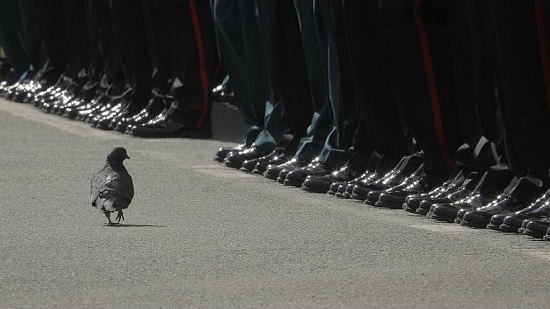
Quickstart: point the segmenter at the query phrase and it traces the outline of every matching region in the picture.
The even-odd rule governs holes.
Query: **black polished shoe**
[[[212,132],[210,128],[202,128],[200,129],[187,127],[180,123],[170,118],[165,119],[161,122],[148,126],[145,125],[136,127],[130,132],[130,134],[137,137],[146,138],[189,138],[206,139],[212,137]]]
[[[489,223],[492,216],[497,214],[510,213],[518,211],[527,207],[533,200],[535,196],[540,196],[543,184],[541,180],[533,177],[522,177],[501,195],[487,205],[465,213],[462,218],[461,225],[479,228],[486,228]]]
[[[317,176],[317,177],[321,176],[328,175],[333,172],[330,166],[324,162],[316,161],[304,167],[290,171],[286,175],[284,181],[284,185],[288,186],[301,187],[303,183],[308,176]]]
[[[282,155],[284,148],[278,147],[276,147],[272,152],[266,155],[261,157],[248,160],[245,160],[242,164],[240,170],[249,173],[253,171],[257,163],[264,162],[266,163]]]
[[[422,163],[422,157],[418,155],[413,155],[411,156],[403,157],[396,166],[382,177],[371,182],[364,182],[354,186],[352,190],[351,198],[363,201],[368,197],[368,193],[372,191],[382,191],[398,185],[402,183],[408,177],[418,169]]]
[[[456,207],[461,207],[456,214],[455,223],[460,224],[465,213],[471,211],[488,204],[503,192],[512,187],[516,181],[513,174],[506,164],[499,164],[489,168],[481,178],[474,190],[476,193],[464,199],[452,204]]]
[[[330,188],[332,183],[337,182],[345,182],[350,181],[357,178],[363,171],[359,171],[348,165],[346,165],[339,170],[327,175],[320,176],[308,175],[302,185],[302,189],[314,193],[324,193],[328,192]]]
[[[289,171],[304,167],[310,163],[310,160],[298,157],[295,157],[290,160],[282,164],[278,165],[268,165],[268,166],[264,174],[266,178],[278,181],[280,183],[284,183],[284,178]],[[278,176],[281,175],[281,178]]]
[[[417,180],[420,175],[423,171],[423,165],[416,171],[416,172],[409,176],[404,179],[402,183],[396,186],[387,189],[381,190],[373,190],[368,193],[364,203],[371,206],[384,207],[397,209],[402,207],[391,206],[387,204],[387,206],[382,203],[379,203],[378,206],[376,204],[381,196],[386,193],[397,192],[406,188]]]
[[[214,160],[219,162],[223,162],[226,156],[231,152],[237,152],[242,151],[250,147],[244,143],[233,146],[219,148],[214,157]]]
[[[212,96],[213,102],[226,102],[230,104],[235,104],[234,93],[231,91],[230,82],[229,76],[225,76],[221,83],[212,89]]]
[[[267,162],[257,162],[254,168],[250,173],[255,174],[264,175],[269,165],[270,166],[277,166],[285,163],[292,159],[292,156],[288,155],[287,155],[283,153],[283,154],[277,156]]]
[[[449,191],[445,192],[441,192],[439,195],[423,200],[419,203],[418,207],[415,212],[421,215],[426,215],[427,217],[431,217],[434,205],[436,204],[451,203],[455,202],[468,196],[474,190],[478,183],[480,178],[476,172],[472,172],[466,178],[459,187],[451,186],[449,187]]]
[[[341,198],[349,198],[351,194],[351,190],[348,195],[346,194],[347,190],[346,190],[349,185],[352,189],[352,186],[359,184],[364,181],[368,178],[374,178],[377,174],[374,172],[369,172],[367,171],[356,178],[349,181],[333,182],[330,184],[329,189],[327,193],[335,196]]]
[[[338,184],[337,191],[335,194],[336,197],[342,197],[347,199],[351,198],[353,193],[353,189],[357,186],[363,184],[369,184],[374,182],[382,178],[394,168],[398,164],[398,162],[389,157],[375,151],[372,154],[371,159],[367,168],[367,172],[355,179],[342,185]]]
[[[402,187],[389,189],[384,191],[379,195],[378,199],[374,204],[375,207],[381,207],[393,209],[402,209],[404,203],[407,197],[413,194],[418,194],[425,193],[431,190],[436,187],[430,179],[425,175],[414,176],[409,180],[406,181],[406,185]]]
[[[423,200],[416,211],[417,214],[425,215],[430,218],[434,219],[438,221],[444,221],[449,223],[453,223],[457,215],[458,209],[451,207],[449,209],[445,209],[444,205],[451,205],[455,202],[459,201],[466,198],[472,194],[472,189],[467,186],[462,186],[456,191],[451,193],[444,197],[440,199],[432,200]],[[435,213],[435,209],[438,209]]]
[[[462,221],[462,217],[466,212],[470,211],[487,204],[494,200],[494,196],[487,196],[483,195],[478,191],[474,191],[464,198],[454,202],[448,203],[434,204],[431,209],[431,218],[441,221],[460,223]]]
[[[422,163],[419,168],[412,174],[403,179],[403,181],[399,184],[386,189],[380,190],[373,190],[368,193],[366,198],[364,202],[368,205],[375,206],[378,201],[380,196],[385,193],[397,192],[404,189],[413,183],[417,180],[423,175],[424,168]],[[379,204],[379,207],[384,207],[383,204]]]
[[[527,235],[532,237],[541,239],[545,236],[547,232],[550,227],[550,220],[546,219],[541,219],[537,220],[527,220],[526,219],[527,223],[524,228],[522,234]]]
[[[228,154],[224,160],[225,165],[229,167],[238,169],[242,167],[243,163],[247,160],[251,160],[259,158],[265,156],[266,154],[256,146],[252,145],[252,147],[239,152],[232,152]]]
[[[166,100],[166,96],[160,93],[158,89],[152,91],[151,97],[145,107],[134,115],[130,117],[123,118],[111,124],[114,128],[114,130],[122,133],[126,133],[130,131],[129,129],[134,127],[141,126],[157,118],[166,108],[167,104]],[[226,157],[224,156],[220,162]]]
[[[492,217],[490,222],[491,228],[495,227],[499,230],[505,232],[510,232],[517,233],[523,221],[529,219],[533,220],[536,219],[546,218],[550,217],[550,190],[549,190],[539,198],[528,207],[513,214],[508,214],[496,215]]]
[[[549,241],[550,241],[550,226],[547,230],[546,234],[543,238],[544,240]]]
[[[447,195],[452,192],[456,191],[462,184],[466,179],[463,170],[458,170],[446,181],[440,186],[435,187],[434,189],[428,192],[410,195],[406,197],[405,201],[402,206],[403,209],[409,212],[415,212],[419,207],[421,202],[425,200],[433,200]]]
[[[527,219],[523,221],[520,228],[518,228],[517,233],[519,234],[523,234],[523,232],[525,229],[528,223],[532,221],[529,219]]]

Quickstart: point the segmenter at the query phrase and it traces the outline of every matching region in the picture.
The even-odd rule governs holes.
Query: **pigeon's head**
[[[112,162],[116,162],[121,163],[126,159],[130,159],[125,148],[121,147],[115,147],[107,157],[107,161]]]

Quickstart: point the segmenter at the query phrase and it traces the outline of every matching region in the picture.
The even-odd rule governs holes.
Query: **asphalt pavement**
[[[0,100],[0,308],[475,308],[542,308],[550,306],[550,243],[525,236],[442,223],[400,210],[377,209],[353,200],[342,200],[326,194],[313,194],[298,188],[286,187],[263,177],[228,168],[212,159],[217,148],[238,143],[246,127],[235,109],[223,104],[214,105],[214,138],[210,140],[174,139],[141,139],[114,132],[97,130],[83,123],[44,113],[29,105]],[[89,204],[90,177],[103,166],[106,154],[117,145],[126,147],[131,158],[124,163],[134,179],[136,195],[122,225],[115,227],[104,226],[105,217]]]

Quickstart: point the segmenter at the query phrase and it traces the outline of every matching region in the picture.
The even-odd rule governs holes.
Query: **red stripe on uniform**
[[[543,76],[546,93],[548,111],[550,112],[550,62],[546,29],[545,21],[544,16],[544,12],[541,0],[534,0],[535,7],[535,11],[537,27],[537,32],[539,44],[539,50],[541,59]]]
[[[196,4],[195,0],[189,0],[189,4],[197,46],[199,61],[199,67],[200,75],[202,86],[202,110],[201,115],[197,123],[197,128],[201,130],[203,123],[208,111],[208,102],[209,86],[205,60],[204,48],[200,25],[199,19],[197,11]]]
[[[446,142],[441,114],[440,102],[438,95],[432,60],[427,33],[419,11],[423,0],[414,0],[413,16],[415,21],[419,37],[424,60],[425,68],[429,90],[431,104],[434,123],[440,151],[444,159],[448,165],[454,168],[455,162],[450,156]]]

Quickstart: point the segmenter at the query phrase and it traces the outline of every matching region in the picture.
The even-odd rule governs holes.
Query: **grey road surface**
[[[377,209],[352,200],[343,200],[280,185],[264,178],[228,168],[211,159],[217,147],[238,143],[245,127],[235,110],[218,103],[214,109],[214,140],[167,139],[147,140],[91,128],[86,124],[43,113],[31,106],[0,100],[0,308],[422,308],[547,308],[550,304],[550,242],[535,241],[526,236],[476,229],[441,223],[400,210]],[[106,218],[89,205],[90,176],[102,167],[106,155],[115,146],[126,146],[131,159],[125,163],[134,179],[136,194],[123,225],[116,227],[102,226]]]

